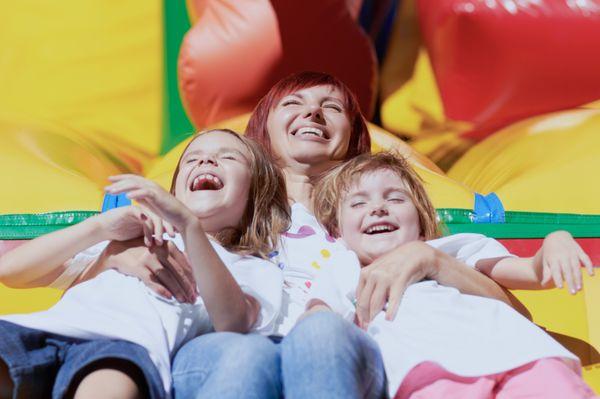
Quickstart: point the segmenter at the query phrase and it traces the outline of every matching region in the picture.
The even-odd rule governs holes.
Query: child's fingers
[[[561,262],[561,266],[562,272],[568,286],[568,288],[571,294],[575,294],[576,292],[575,285],[575,281],[572,268],[568,260],[564,260],[566,261]]]
[[[388,306],[386,310],[386,320],[392,320],[396,317],[397,311],[401,302],[402,297],[406,289],[406,285],[402,282],[395,282],[390,289],[388,300]]]
[[[368,324],[369,320],[369,313],[370,301],[375,285],[373,279],[367,279],[366,283],[360,295],[357,299],[356,313],[361,327],[365,329]]]
[[[154,228],[152,219],[148,217],[149,216],[145,213],[141,213],[140,217],[142,221],[142,226],[144,239],[144,243],[147,247],[151,247],[153,244],[153,237]]]
[[[376,286],[372,293],[370,302],[369,307],[369,317],[368,321],[371,322],[375,317],[384,307],[387,300],[388,292],[389,292],[387,284],[379,282]]]
[[[172,299],[173,298],[173,294],[166,288],[162,285],[158,283],[151,281],[144,282],[148,287],[159,295],[168,299]]]
[[[145,181],[143,180],[131,178],[126,178],[116,181],[109,185],[105,187],[105,191],[106,191],[112,194],[118,194],[126,192],[145,187],[146,185]]]
[[[559,265],[558,265],[554,262],[551,263],[544,260],[544,267],[548,268],[548,270],[550,270],[555,287],[559,288],[563,288],[563,279],[561,271]]]
[[[582,288],[582,282],[581,265],[578,257],[575,255],[569,260],[571,269],[572,271],[575,285],[574,289],[579,292]]]
[[[163,221],[163,226],[166,232],[171,238],[175,237],[175,229],[173,225],[169,222],[167,221]]]
[[[594,274],[594,270],[592,262],[590,258],[585,252],[581,251],[579,254],[579,258],[585,267],[587,271],[588,275],[593,276]]]
[[[162,245],[163,243],[163,231],[164,233],[163,223],[162,219],[155,215],[153,215],[154,221],[154,238],[157,245]]]
[[[190,303],[194,303],[197,298],[197,285],[191,267],[187,258],[184,253],[181,252],[172,241],[167,242],[168,257],[173,260],[168,263],[168,267],[172,267],[172,270],[179,279],[181,284],[186,290],[186,294]]]

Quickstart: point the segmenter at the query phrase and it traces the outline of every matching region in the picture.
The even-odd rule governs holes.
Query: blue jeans
[[[247,335],[223,332],[204,335],[189,342],[176,355],[173,366],[173,377],[175,398],[280,398],[284,396],[289,399],[302,398],[386,398],[386,382],[382,358],[376,343],[360,329],[331,312],[319,312],[301,321],[280,343],[259,335]]]

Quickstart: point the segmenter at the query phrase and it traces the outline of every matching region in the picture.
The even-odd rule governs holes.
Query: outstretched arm
[[[545,238],[541,247],[533,257],[527,258],[515,258],[485,259],[478,262],[476,266],[479,270],[486,274],[503,286],[510,289],[543,289],[557,287],[561,289],[566,281],[572,295],[582,289],[582,281],[581,266],[585,267],[590,277],[594,274],[592,262],[589,257],[581,248],[569,233],[565,231],[557,231],[550,234]]]
[[[45,235],[36,238],[18,247],[7,253],[0,258],[0,282],[10,287],[19,288],[28,288],[48,286],[60,275],[65,271],[66,262],[78,253],[101,241],[113,239],[118,240],[131,238],[142,234],[142,228],[139,219],[141,212],[138,207],[126,207],[113,210],[87,219],[79,224]]]

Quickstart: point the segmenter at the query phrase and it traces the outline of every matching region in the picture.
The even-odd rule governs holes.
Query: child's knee
[[[74,389],[74,399],[80,399],[107,398],[105,399],[116,398],[141,399],[143,396],[138,385],[133,377],[129,375],[125,372],[117,369],[109,368],[97,369],[84,376],[77,386]]]

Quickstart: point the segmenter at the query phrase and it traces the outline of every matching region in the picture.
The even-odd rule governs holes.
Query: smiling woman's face
[[[347,153],[352,129],[345,103],[342,93],[335,87],[322,85],[301,89],[283,97],[270,112],[267,121],[267,127],[272,150],[282,167],[302,164],[314,167],[327,164],[331,161],[343,160]]]

